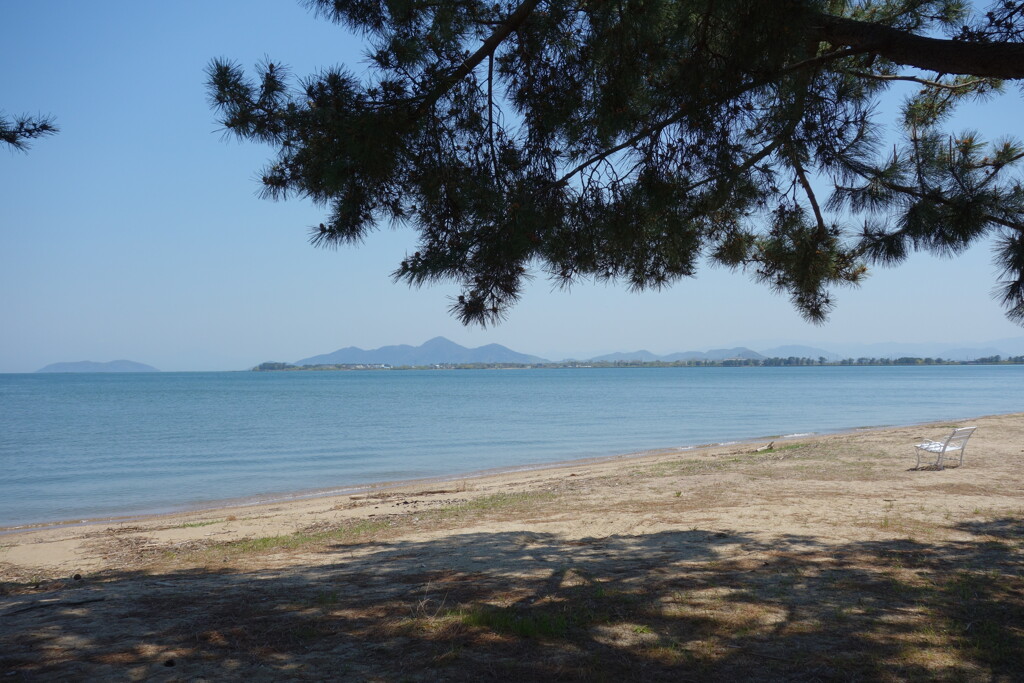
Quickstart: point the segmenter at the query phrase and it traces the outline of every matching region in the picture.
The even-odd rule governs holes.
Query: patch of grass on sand
[[[643,635],[652,633],[650,627],[630,620],[657,610],[647,596],[591,584],[585,580],[581,583],[565,587],[552,599],[524,602],[509,601],[465,603],[452,608],[444,608],[444,600],[425,609],[426,600],[415,607],[412,615],[393,624],[395,635],[421,634],[450,635],[457,634],[461,638],[471,633],[484,638],[487,632],[509,638],[559,640],[584,642],[588,641],[587,629],[599,624],[617,624]]]
[[[300,531],[293,533],[241,539],[212,544],[200,550],[180,554],[171,552],[171,558],[178,558],[211,561],[269,552],[292,550],[309,550],[332,543],[347,543],[372,537],[392,527],[393,523],[388,520],[363,520],[331,528]]]
[[[330,542],[348,542],[370,536],[387,529],[393,524],[386,520],[363,520],[330,529],[315,531],[301,531],[296,533],[244,539],[228,542],[221,547],[226,550],[242,553],[251,553],[272,550],[283,550],[304,548]]]
[[[313,527],[292,533],[242,539],[213,544],[199,551],[199,559],[211,560],[270,552],[294,550],[310,550],[330,544],[373,541],[385,532],[390,533],[413,524],[419,524],[463,518],[472,515],[518,512],[531,508],[542,502],[555,499],[555,493],[544,491],[533,492],[499,493],[475,499],[456,505],[379,519],[359,520],[325,528]],[[197,553],[189,553],[188,557],[196,558]]]
[[[899,534],[914,539],[928,539],[935,538],[941,535],[942,528],[933,520],[924,520],[894,512],[886,512],[878,522],[879,530],[892,534]]]
[[[758,451],[758,453],[767,454],[789,451],[805,448],[810,444],[802,443],[793,443],[791,444],[786,444],[772,447],[762,451]]]
[[[635,469],[630,473],[634,476],[649,477],[681,476],[717,473],[739,462],[740,458],[731,458],[727,460],[712,460],[682,459],[656,463],[648,466]]]
[[[505,493],[498,493],[468,501],[463,507],[472,510],[488,511],[531,504],[545,500],[550,500],[554,498],[555,494],[545,491]]]
[[[201,521],[185,523],[176,526],[171,528],[181,529],[188,528],[197,528],[209,526],[219,523],[223,522],[225,520],[211,520],[207,521]]]
[[[810,459],[834,459],[837,454],[823,447],[824,444],[816,442],[801,442],[778,445],[768,449],[726,453],[704,458],[683,458],[664,461],[637,468],[630,473],[634,476],[648,476],[653,477],[713,474],[728,470],[738,469],[747,466],[764,465],[791,458]]]
[[[313,603],[317,606],[327,608],[335,606],[340,601],[339,592],[336,590],[321,590],[314,597]]]
[[[416,516],[426,521],[459,519],[470,516],[497,513],[519,512],[556,499],[556,494],[549,491],[525,491],[521,492],[501,492],[473,499],[457,504],[426,511]]]
[[[572,625],[570,615],[561,610],[543,607],[523,609],[504,607],[485,606],[469,608],[460,615],[462,624],[471,627],[477,627],[489,629],[498,633],[526,638],[566,638]]]

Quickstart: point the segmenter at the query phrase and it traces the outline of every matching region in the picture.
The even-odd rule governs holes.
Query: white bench
[[[915,446],[915,452],[917,456],[917,464],[914,469],[920,469],[922,455],[927,454],[936,456],[933,466],[940,470],[944,468],[946,455],[959,450],[959,458],[957,466],[962,465],[965,447],[976,427],[955,428],[945,441],[933,441],[929,440]]]

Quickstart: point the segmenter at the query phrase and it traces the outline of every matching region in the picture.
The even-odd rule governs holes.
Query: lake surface
[[[446,477],[495,468],[514,468],[572,459],[784,435],[830,432],[861,427],[907,424],[1024,411],[1024,366],[924,366],[920,367],[669,368],[237,373],[69,374],[0,375],[0,526],[178,510],[235,498],[271,499],[294,492],[352,488],[375,482],[427,477]]]

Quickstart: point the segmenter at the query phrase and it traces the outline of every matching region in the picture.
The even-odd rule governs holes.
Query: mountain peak
[[[355,347],[347,347],[331,353],[315,356],[297,361],[295,365],[356,365],[360,364],[373,365],[385,364],[390,365],[411,365],[415,366],[472,363],[503,363],[526,364],[548,362],[538,357],[519,353],[498,344],[491,344],[473,349],[462,346],[442,336],[437,336],[416,347],[406,345],[386,346],[370,350],[365,350]]]
[[[419,348],[421,349],[428,348],[457,348],[461,349],[466,348],[461,346],[442,336],[438,336],[424,342]]]

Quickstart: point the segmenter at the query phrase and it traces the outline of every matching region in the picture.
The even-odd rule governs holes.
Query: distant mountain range
[[[695,351],[678,352],[665,355],[657,355],[645,350],[630,352],[618,352],[595,357],[588,360],[599,362],[632,361],[655,362],[653,361],[670,362],[696,360],[709,360],[718,361],[730,359],[742,359],[759,360],[772,356],[766,356],[745,347],[738,347],[729,349],[713,349],[705,352]]]
[[[610,362],[618,361],[669,362],[692,360],[708,360],[784,358],[824,358],[828,362],[851,358],[884,358],[893,359],[902,357],[937,358],[955,361],[969,361],[998,355],[1004,357],[1024,355],[1024,338],[989,342],[979,346],[967,346],[952,344],[918,344],[902,343],[846,344],[832,350],[811,346],[794,344],[777,346],[756,351],[746,347],[738,347],[727,349],[715,349],[704,352],[692,351],[660,355],[654,354],[648,351],[620,352],[594,357],[591,361]]]
[[[701,360],[716,361],[735,359],[761,360],[767,358],[823,358],[827,361],[866,358],[893,359],[903,357],[938,358],[955,361],[968,361],[1000,355],[1004,358],[1024,355],[1024,336],[982,342],[975,345],[943,343],[912,343],[830,344],[828,348],[797,344],[752,343],[758,350],[745,346],[697,351],[686,351],[660,355],[644,350],[611,353],[589,358],[573,359],[579,362],[668,362]],[[294,362],[298,366],[323,365],[367,365],[416,366],[470,364],[530,364],[549,363],[549,359],[518,352],[496,343],[469,349],[442,337],[436,337],[418,346],[394,345],[368,350],[350,346],[327,354],[312,356]],[[39,373],[95,373],[160,372],[156,367],[128,360],[116,360],[108,362],[79,361],[53,363],[35,371]]]
[[[504,363],[523,364],[542,363],[547,361],[536,356],[519,353],[498,344],[490,344],[475,348],[464,347],[443,337],[436,337],[417,347],[406,345],[386,346],[370,350],[366,350],[356,347],[346,347],[330,353],[302,359],[295,362],[297,366],[314,365],[357,364],[374,365],[380,364],[417,366],[440,364],[489,363]]]
[[[813,358],[824,357],[829,360],[838,360],[848,358],[897,358],[901,357],[940,358],[957,361],[966,361],[998,355],[1004,357],[1024,355],[1024,336],[987,341],[976,344],[952,343],[910,343],[886,342],[867,344],[833,344],[829,350],[814,347],[798,345],[789,345],[779,346],[761,351],[764,355],[776,357],[788,357],[792,356]]]
[[[108,362],[78,361],[80,362],[59,362],[48,365],[36,371],[38,373],[117,373],[140,372],[160,372],[157,368],[148,365],[127,360],[116,360]]]
[[[904,343],[844,344],[832,349],[796,344],[779,345],[757,351],[744,346],[703,351],[687,351],[660,355],[644,350],[611,353],[586,359],[577,359],[583,362],[614,362],[618,361],[663,362],[698,360],[720,361],[729,359],[808,358],[835,361],[847,358],[871,358],[928,357],[963,361],[999,355],[1004,357],[1024,355],[1024,337],[987,342],[974,346],[951,344],[910,344]],[[467,348],[442,337],[436,337],[419,346],[396,345],[367,350],[356,347],[348,347],[329,353],[302,359],[295,362],[297,366],[320,365],[414,365],[489,363],[529,364],[552,362],[547,359],[517,352],[499,344],[491,344],[475,348]]]
[[[976,344],[950,343],[902,343],[888,342],[868,344],[836,344],[831,351],[843,358],[858,358],[862,357],[895,358],[906,356],[942,358],[950,360],[970,360],[997,355],[1005,357],[1024,355],[1024,337],[987,341]]]

